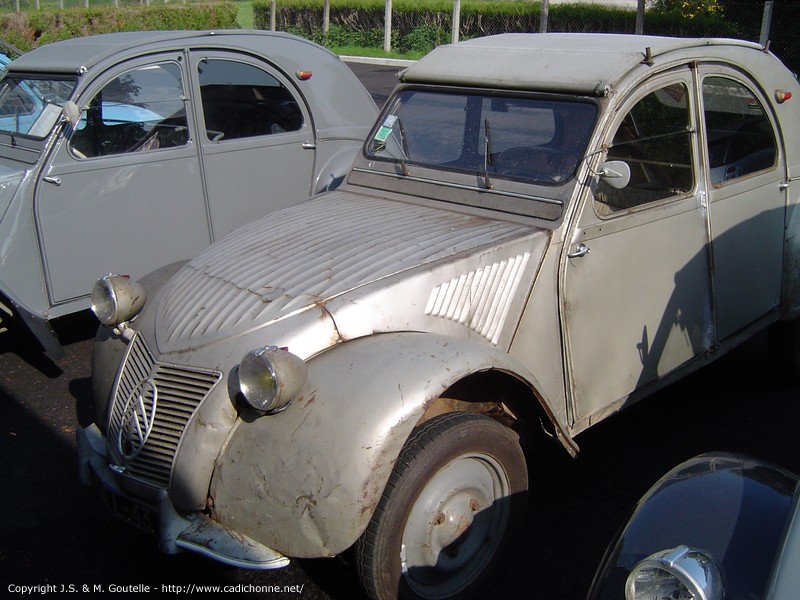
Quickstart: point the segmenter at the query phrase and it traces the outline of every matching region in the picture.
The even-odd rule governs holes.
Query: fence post
[[[391,37],[392,15],[392,0],[385,0],[385,16],[384,23],[385,21],[384,42],[384,51],[389,52],[391,49]]]
[[[276,0],[270,0],[270,30],[275,32],[276,28]]]
[[[645,0],[638,0],[637,4],[637,8],[635,28],[635,35],[642,35],[644,31],[644,22]]]
[[[760,37],[760,44],[765,47],[769,40],[773,9],[773,0],[766,0],[764,4]]]
[[[451,28],[451,39],[452,43],[456,43],[459,41],[460,31],[460,9],[461,5],[460,0],[453,0],[453,10]]]
[[[329,32],[330,20],[330,0],[324,0],[323,19],[323,33],[326,38]]]
[[[541,5],[540,24],[539,33],[546,33],[548,28],[549,6],[549,0],[542,0]]]

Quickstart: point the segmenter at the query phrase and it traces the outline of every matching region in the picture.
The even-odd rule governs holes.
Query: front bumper
[[[199,512],[182,515],[173,506],[166,489],[152,488],[152,499],[143,500],[127,493],[120,484],[121,474],[109,466],[106,451],[106,439],[95,423],[86,428],[76,429],[80,479],[82,484],[98,488],[106,497],[108,506],[115,515],[156,535],[162,551],[172,554],[187,550],[199,553],[226,564],[241,568],[266,570],[284,567],[290,562],[288,558],[245,535],[230,529]]]

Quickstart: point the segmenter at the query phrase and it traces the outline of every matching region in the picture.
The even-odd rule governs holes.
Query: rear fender
[[[513,374],[532,386],[536,384],[517,361],[493,347],[484,344],[424,333],[388,333],[361,338],[342,344],[308,361],[308,381],[291,405],[280,414],[243,417],[230,436],[216,466],[211,491],[216,519],[284,554],[298,558],[336,555],[351,546],[368,525],[403,445],[427,409],[448,387],[470,374],[495,368]]]
[[[316,170],[317,176],[313,184],[313,194],[334,190],[343,182],[353,163],[357,152],[361,148],[362,141],[344,139],[335,140],[318,140],[317,145],[317,159],[322,165]]]

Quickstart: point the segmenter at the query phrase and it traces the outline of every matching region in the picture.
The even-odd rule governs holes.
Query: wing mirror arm
[[[623,189],[629,184],[631,175],[630,167],[626,162],[617,160],[611,160],[603,163],[597,172],[603,182],[610,186],[617,189]]]
[[[70,100],[65,102],[62,111],[62,115],[65,121],[69,123],[73,128],[76,126],[80,119],[82,112],[81,110],[75,102]]]

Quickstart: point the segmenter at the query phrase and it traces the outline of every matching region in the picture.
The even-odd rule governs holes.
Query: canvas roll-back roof
[[[38,73],[79,74],[116,55],[139,54],[149,45],[155,51],[192,46],[216,47],[215,39],[224,40],[228,44],[237,45],[237,38],[241,39],[241,48],[268,55],[277,54],[283,59],[303,61],[302,45],[311,43],[287,34],[253,30],[234,30],[196,31],[181,30],[177,31],[155,31],[121,32],[80,37],[44,45],[22,55],[11,63],[8,68],[10,72]],[[255,40],[258,47],[253,46]]]
[[[693,48],[704,48],[714,54],[726,46],[746,47],[762,50],[758,44],[741,40],[709,38],[679,38],[618,34],[576,34],[564,33],[518,34],[511,33],[485,37],[439,47],[403,72],[401,80],[408,83],[424,83],[541,91],[556,91],[596,95],[602,95],[626,74],[648,59],[655,59],[668,53]]]

